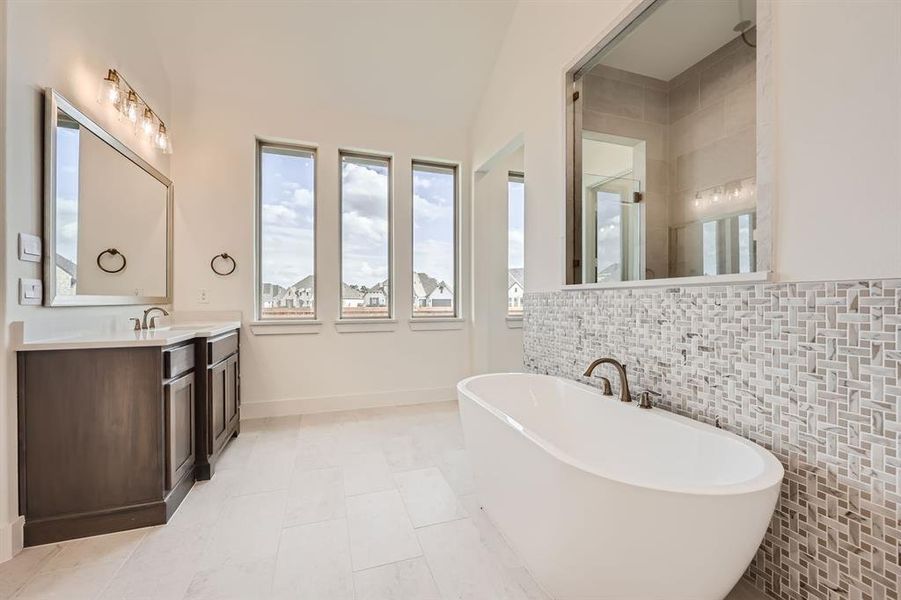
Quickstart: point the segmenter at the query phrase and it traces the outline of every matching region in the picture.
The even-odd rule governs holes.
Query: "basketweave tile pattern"
[[[610,354],[627,364],[633,390],[651,390],[662,395],[656,399],[658,406],[711,424],[718,417],[722,426],[771,450],[784,463],[786,474],[778,506],[762,546],[746,574],[751,583],[779,600],[898,600],[901,581],[901,349],[901,280],[800,283],[527,293],[525,297],[524,348],[526,370],[586,381],[580,374],[592,359]]]

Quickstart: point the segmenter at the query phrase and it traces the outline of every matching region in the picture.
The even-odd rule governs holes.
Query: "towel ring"
[[[112,274],[118,273],[122,271],[126,268],[127,262],[125,255],[123,254],[115,248],[109,248],[98,254],[96,261],[98,268],[107,273]],[[108,269],[101,264],[101,258],[107,254],[114,257],[117,256],[121,257],[122,262],[120,267],[116,269]]]
[[[227,253],[216,254],[211,260],[210,263],[210,267],[212,271],[216,274],[220,276],[227,276],[232,274],[237,268],[237,264],[234,258]],[[231,262],[231,268],[227,271],[221,271],[217,270],[215,264],[218,259],[226,260]]]

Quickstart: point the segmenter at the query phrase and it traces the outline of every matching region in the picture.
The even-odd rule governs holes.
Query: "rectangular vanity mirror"
[[[767,269],[757,256],[769,250],[758,232],[757,105],[758,88],[757,47],[757,7],[754,0],[658,0],[645,2],[568,73],[566,284],[614,284],[676,278],[750,275]]]
[[[44,203],[44,303],[49,306],[90,305],[163,304],[171,302],[171,258],[173,185],[171,181],[76,108],[56,91],[47,89],[45,102]]]

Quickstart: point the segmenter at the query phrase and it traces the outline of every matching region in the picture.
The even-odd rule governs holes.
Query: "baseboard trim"
[[[19,515],[16,519],[9,523],[5,523],[0,529],[0,563],[4,562],[11,559],[23,549],[24,545],[24,516]]]
[[[241,420],[274,417],[382,407],[424,404],[454,400],[456,396],[455,387],[433,388],[323,397],[313,397],[256,402],[241,402]]]

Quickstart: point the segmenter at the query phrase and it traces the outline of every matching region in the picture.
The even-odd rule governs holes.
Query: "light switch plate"
[[[31,262],[40,262],[42,253],[42,239],[38,236],[25,233],[19,233],[18,240],[18,256],[19,260]]]
[[[19,305],[40,305],[42,302],[43,289],[42,291],[42,281],[39,279],[33,279],[19,278]]]

